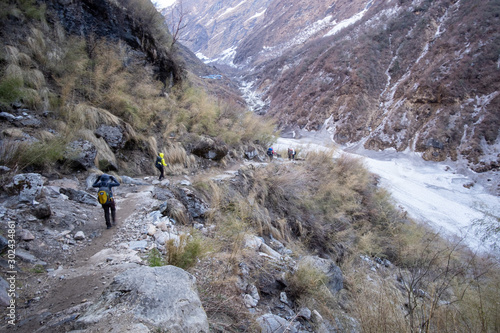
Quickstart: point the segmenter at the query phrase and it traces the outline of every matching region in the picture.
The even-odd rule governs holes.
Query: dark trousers
[[[164,177],[164,169],[163,165],[159,165],[161,166],[156,166],[157,168],[160,172],[159,180],[163,179]]]
[[[106,224],[106,225],[109,229],[112,225],[110,219],[110,210],[111,212],[111,216],[113,225],[114,225],[116,220],[115,218],[116,212],[116,208],[114,200],[113,200],[108,203],[102,205],[103,210],[104,208],[104,213]]]

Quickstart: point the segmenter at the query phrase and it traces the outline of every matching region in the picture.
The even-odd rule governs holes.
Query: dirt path
[[[89,217],[91,221],[97,220],[96,224],[103,227],[100,236],[94,238],[84,246],[78,249],[76,253],[70,258],[61,262],[60,268],[40,278],[35,274],[28,283],[35,286],[39,290],[48,290],[38,302],[32,304],[23,309],[18,309],[18,316],[21,320],[15,328],[10,327],[8,332],[66,332],[70,327],[65,322],[71,323],[82,310],[95,301],[112,280],[113,276],[131,266],[137,266],[137,263],[125,263],[112,259],[123,258],[127,259],[133,257],[132,251],[124,248],[120,253],[110,248],[109,245],[136,210],[144,204],[137,197],[150,189],[150,185],[129,187],[124,186],[114,193],[117,200],[117,225],[109,230],[105,228],[103,209],[95,207]]]

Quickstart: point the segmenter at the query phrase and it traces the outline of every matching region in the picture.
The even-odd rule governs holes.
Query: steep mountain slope
[[[276,1],[251,3],[254,7],[244,7],[248,2],[226,1],[209,1],[196,11],[192,11],[184,35],[191,37],[184,43],[195,52],[200,52],[218,62],[237,66],[242,86],[265,101],[261,109],[279,120],[279,127],[284,130],[314,130],[327,129],[336,142],[347,145],[358,144],[374,150],[391,148],[421,152],[424,159],[440,161],[450,158],[454,160],[464,159],[474,171],[498,170],[500,162],[500,113],[500,71],[498,46],[500,42],[500,5],[498,1],[438,0],[331,1],[327,2],[313,1],[306,5],[294,0]],[[256,17],[251,29],[240,23]]]

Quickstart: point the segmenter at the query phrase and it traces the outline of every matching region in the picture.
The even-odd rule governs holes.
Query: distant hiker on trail
[[[162,153],[158,153],[155,164],[155,166],[160,172],[159,180],[162,180],[164,177],[164,166],[168,166],[167,165],[164,159],[164,154]]]
[[[268,147],[267,154],[269,157],[271,162],[273,158],[274,157],[272,156],[276,154],[274,150],[273,151],[273,147],[270,147],[269,149]]]
[[[294,160],[295,158],[296,153],[294,149],[292,148],[288,148],[288,159],[290,160]]]
[[[102,175],[98,177],[92,186],[99,188],[98,193],[98,200],[104,210],[104,213],[107,229],[109,229],[116,224],[116,208],[114,198],[113,199],[112,187],[120,186],[119,182],[112,176],[106,174],[102,174]],[[112,222],[111,224],[110,217],[110,209],[111,213]]]

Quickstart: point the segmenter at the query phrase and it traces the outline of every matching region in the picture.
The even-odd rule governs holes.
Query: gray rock
[[[15,253],[16,257],[20,258],[22,260],[31,263],[36,263],[38,260],[35,256],[28,252],[22,249],[18,248],[17,248]]]
[[[75,169],[80,170],[87,170],[95,167],[95,159],[97,155],[97,149],[90,141],[84,140],[77,140],[70,143],[68,148],[65,154],[66,159],[70,161],[70,165]]]
[[[304,264],[308,264],[324,273],[328,277],[327,287],[333,294],[339,291],[343,288],[343,276],[342,272],[339,267],[335,264],[333,260],[325,259],[315,256],[308,256],[300,260],[298,264],[300,266]]]
[[[19,174],[14,176],[12,184],[9,185],[13,190],[19,194],[19,201],[24,202],[34,202],[36,198],[40,195],[43,187],[44,181],[43,177],[39,174],[33,173],[28,173],[26,174]]]
[[[147,247],[147,241],[143,240],[141,241],[133,241],[128,243],[129,248],[133,250],[145,250]]]
[[[98,204],[97,198],[84,191],[72,189],[73,188],[61,188],[59,192],[67,196],[71,200],[90,205],[97,206]]]
[[[121,180],[123,184],[141,185],[149,185],[148,183],[138,179],[133,178],[126,176],[121,176]]]
[[[88,309],[76,322],[76,329],[93,329],[113,327],[117,325],[130,326],[139,322],[149,326],[156,327],[166,332],[179,333],[189,332],[204,333],[209,333],[208,320],[196,290],[195,277],[176,266],[164,266],[162,267],[144,267],[128,270],[114,277],[113,281],[103,293],[97,302]]]
[[[30,231],[25,229],[21,229],[19,233],[19,236],[22,241],[30,241],[35,239],[35,237]]]
[[[181,203],[187,208],[187,210],[193,218],[205,217],[204,216],[209,210],[208,205],[192,191],[187,188],[180,188],[179,191]]]
[[[23,118],[20,122],[22,126],[27,127],[39,128],[41,125],[41,121],[37,118],[30,115],[23,117]]]
[[[254,157],[258,155],[258,151],[253,147],[248,147],[244,154],[245,156],[248,160],[252,160]]]
[[[122,128],[115,126],[102,125],[96,130],[95,134],[98,138],[102,137],[111,148],[116,149],[123,148],[124,144]]]
[[[77,240],[84,240],[86,238],[84,233],[83,231],[79,231],[74,235],[74,239]]]
[[[261,333],[296,333],[297,331],[293,324],[282,318],[276,315],[269,313],[264,315],[257,318],[257,322],[261,329]]]
[[[8,306],[10,303],[10,298],[7,291],[9,288],[9,284],[6,280],[1,277],[0,278],[0,306],[5,307],[3,306]]]
[[[8,241],[4,236],[0,235],[0,254],[7,250],[8,246]]]
[[[197,156],[207,159],[218,161],[225,157],[228,153],[228,148],[225,143],[208,138],[200,138],[198,142],[194,144],[191,150],[191,153]]]
[[[32,214],[39,219],[45,219],[50,217],[52,213],[51,210],[50,206],[48,203],[44,202],[40,203],[40,204],[33,206],[32,210]]]
[[[301,308],[298,314],[296,315],[299,317],[301,317],[309,321],[311,318],[312,313],[310,309],[306,308]]]
[[[17,118],[13,115],[9,113],[5,112],[0,112],[0,120],[5,120],[10,122],[14,122],[16,119]]]

